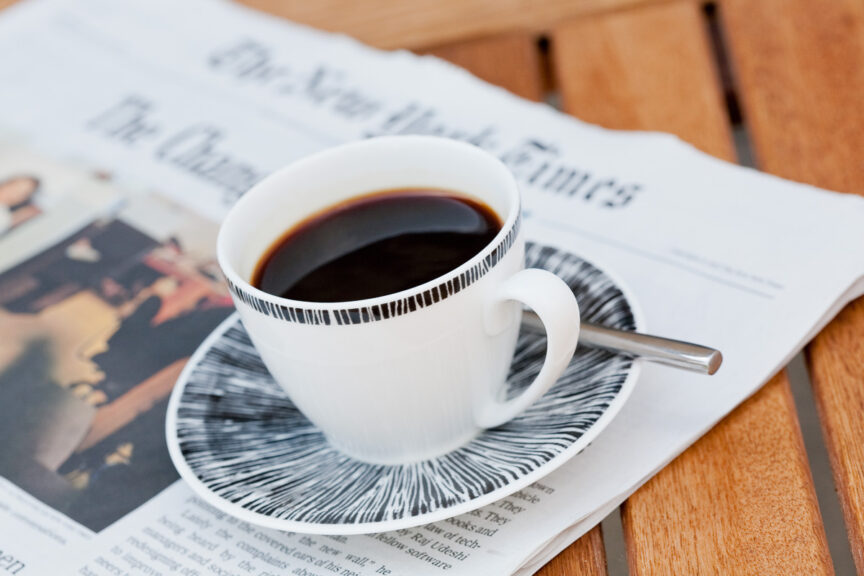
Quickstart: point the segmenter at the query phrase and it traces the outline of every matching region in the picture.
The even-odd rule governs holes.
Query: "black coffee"
[[[446,274],[470,259],[490,243],[502,226],[500,219],[488,206],[448,191],[421,189],[406,189],[381,192],[353,199],[311,217],[286,232],[266,252],[257,264],[252,280],[254,286],[271,294],[295,300],[317,302],[338,302],[372,298],[411,288]]]

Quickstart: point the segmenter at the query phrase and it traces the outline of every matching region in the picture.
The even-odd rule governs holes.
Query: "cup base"
[[[442,447],[429,448],[421,450],[411,450],[407,449],[402,453],[393,455],[362,453],[354,449],[344,446],[325,433],[324,435],[330,445],[339,452],[355,460],[371,464],[384,465],[403,465],[433,459],[458,449],[471,441],[481,433],[484,429],[478,428]]]

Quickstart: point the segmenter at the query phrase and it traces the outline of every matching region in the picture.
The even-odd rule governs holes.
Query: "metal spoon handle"
[[[580,329],[579,345],[605,349],[616,353],[644,358],[649,361],[710,375],[714,374],[719,368],[722,362],[722,354],[718,350],[696,344],[628,331],[613,329],[583,322]],[[523,325],[537,331],[544,331],[543,325],[538,316],[528,309],[523,312]]]

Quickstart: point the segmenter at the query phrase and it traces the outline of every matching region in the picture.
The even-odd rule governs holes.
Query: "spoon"
[[[721,352],[715,349],[691,343],[630,331],[620,330],[582,322],[579,337],[579,345],[604,349],[618,354],[642,358],[648,361],[709,375],[713,375],[719,368],[723,360]],[[533,331],[544,332],[543,323],[533,311],[524,310],[522,324]]]

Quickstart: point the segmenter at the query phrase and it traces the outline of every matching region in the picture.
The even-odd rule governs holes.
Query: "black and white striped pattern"
[[[530,409],[503,426],[487,430],[467,445],[441,457],[415,464],[388,466],[355,461],[332,448],[323,436],[297,409],[269,375],[239,320],[228,324],[184,382],[178,383],[176,438],[183,461],[203,485],[218,498],[270,519],[325,527],[338,534],[338,526],[416,519],[498,492],[514,482],[550,464],[594,426],[620,392],[631,367],[632,360],[597,350],[579,349],[560,381]],[[633,311],[619,288],[600,270],[576,256],[552,248],[528,244],[527,265],[548,269],[568,281],[578,296],[584,320],[625,329],[636,329]],[[509,394],[514,395],[534,379],[544,359],[545,341],[538,335],[522,333],[509,377]]]
[[[338,308],[338,304],[333,304],[334,308],[328,310],[276,304],[252,294],[226,277],[229,289],[234,296],[260,313],[289,322],[316,325],[340,325],[361,324],[403,315],[434,304],[466,288],[484,276],[509,251],[518,235],[521,224],[521,214],[504,238],[482,259],[473,266],[458,276],[419,293],[380,305],[350,308]]]

